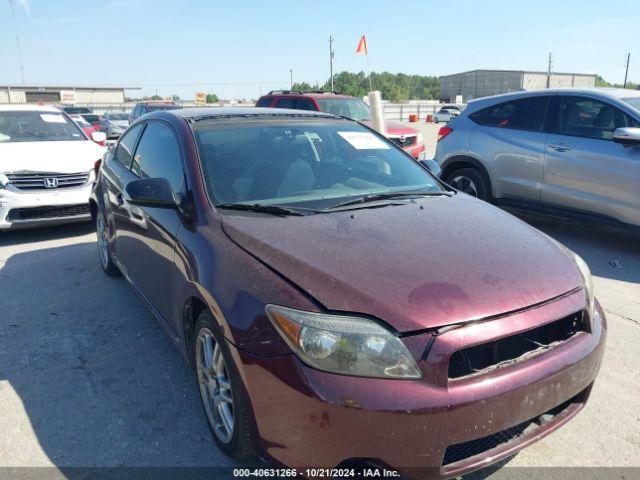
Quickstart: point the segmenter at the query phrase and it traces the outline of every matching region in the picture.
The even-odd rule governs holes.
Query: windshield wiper
[[[437,196],[452,196],[453,192],[443,191],[437,191],[433,192],[423,191],[402,191],[400,192],[392,192],[378,193],[365,195],[356,199],[336,204],[326,208],[326,210],[330,210],[348,206],[368,203],[381,200],[400,199],[414,197]]]
[[[294,216],[301,216],[305,215],[301,211],[294,209],[276,205],[268,205],[256,203],[254,204],[230,203],[216,204],[216,208],[228,209],[242,211],[246,211],[271,214],[273,215]]]

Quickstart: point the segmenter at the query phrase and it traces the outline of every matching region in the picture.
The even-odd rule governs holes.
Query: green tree
[[[155,101],[156,100],[162,100],[164,99],[160,96],[158,95],[154,95],[150,97],[150,99]]]
[[[206,102],[207,104],[211,104],[218,103],[219,101],[218,95],[209,93],[206,96]]]

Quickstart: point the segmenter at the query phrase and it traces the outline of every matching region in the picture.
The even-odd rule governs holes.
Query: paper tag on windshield
[[[336,132],[353,147],[358,150],[379,149],[389,149],[390,147],[380,139],[370,132]]]
[[[62,115],[58,114],[40,114],[41,119],[45,122],[50,123],[66,123],[65,119]]]

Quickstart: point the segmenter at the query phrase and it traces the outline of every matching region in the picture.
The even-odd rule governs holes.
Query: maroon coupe
[[[356,121],[321,113],[265,108],[236,109],[185,109],[147,114],[131,125],[104,159],[95,186],[92,208],[97,223],[99,259],[106,274],[123,274],[196,370],[205,413],[218,447],[238,460],[259,454],[308,476],[321,473],[307,468],[356,468],[375,466],[394,469],[407,478],[452,477],[506,458],[565,424],[585,406],[603,357],[606,321],[593,292],[589,269],[583,260],[542,233],[489,204],[450,188],[390,141]]]

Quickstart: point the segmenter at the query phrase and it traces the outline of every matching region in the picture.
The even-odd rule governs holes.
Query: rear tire
[[[207,421],[217,445],[223,452],[236,460],[246,460],[255,456],[254,443],[253,417],[248,396],[228,346],[215,319],[209,311],[205,310],[199,316],[196,322],[193,343],[193,358],[196,369],[201,398]]]
[[[448,173],[444,181],[457,190],[476,197],[485,201],[489,201],[491,197],[490,193],[490,189],[488,184],[479,170],[475,168],[466,167],[453,170],[452,172]]]
[[[113,261],[107,237],[106,226],[102,212],[98,209],[96,213],[96,223],[97,243],[99,259],[99,262],[104,272],[108,276],[117,276],[121,274],[120,271]]]

